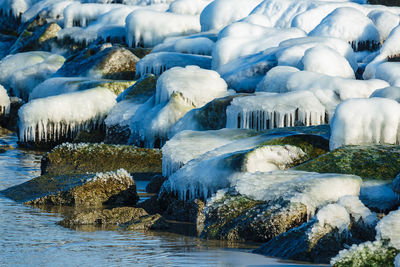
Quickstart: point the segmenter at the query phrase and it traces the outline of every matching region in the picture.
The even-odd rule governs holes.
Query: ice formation
[[[258,92],[262,92],[283,93],[287,92],[287,81],[291,76],[294,73],[300,71],[297,68],[289,66],[277,66],[268,71],[266,75],[260,82],[257,86],[256,91]]]
[[[170,99],[172,94],[177,93],[181,94],[184,100],[190,105],[196,107],[200,107],[204,105],[215,98],[222,97],[227,95],[227,84],[215,71],[202,69],[197,66],[188,66],[184,68],[176,67],[171,69],[163,73],[157,81],[155,97],[155,105],[166,102]]]
[[[33,88],[56,72],[63,64],[65,60],[64,57],[46,52],[34,51],[36,52],[26,52],[8,56],[0,61],[0,82],[9,89],[10,95],[17,96],[27,101],[29,94]]]
[[[212,0],[174,0],[170,5],[168,11],[169,12],[180,14],[195,15],[200,15],[200,14],[206,6],[212,2]]]
[[[394,263],[395,267],[400,267],[400,253],[396,256],[395,261]]]
[[[116,125],[118,125],[122,127],[125,126],[129,126],[130,120],[134,115],[138,109],[141,104],[130,100],[123,100],[125,101],[118,102],[111,110],[104,122],[105,122],[106,126],[109,127]]]
[[[220,129],[222,130],[210,131],[184,131],[177,134],[164,145],[162,149],[162,172],[163,176],[167,177],[169,176],[191,160],[198,157],[203,154],[214,149],[235,141],[239,139],[249,137],[255,134],[252,131],[241,129]]]
[[[400,251],[400,210],[396,210],[391,212],[381,220],[378,223],[376,227],[377,234],[376,238],[378,239],[389,240],[389,245],[392,246]]]
[[[256,6],[262,2],[262,0],[250,0],[246,1],[238,0],[215,0],[205,7],[200,16],[201,31],[208,31],[214,29],[221,29],[226,26],[249,15],[249,14]]]
[[[301,66],[303,70],[308,71],[325,74],[328,75],[338,77],[354,79],[355,78],[355,74],[349,62],[341,55],[333,49],[326,46],[316,46],[307,50],[306,50],[304,55],[301,61]]]
[[[152,49],[152,53],[161,52],[174,52],[192,54],[212,56],[211,55],[215,42],[211,39],[216,39],[213,34],[194,34],[194,35],[182,37],[174,37],[166,38],[163,43],[156,46]]]
[[[400,194],[400,173],[399,173],[392,182],[392,185],[393,191],[397,193],[398,194]]]
[[[5,115],[9,113],[10,109],[10,99],[7,93],[7,91],[4,87],[0,85],[0,115]]]
[[[390,86],[391,87],[386,87],[382,89],[377,89],[379,90],[374,91],[370,97],[378,97],[387,98],[395,100],[400,103],[400,87]]]
[[[200,31],[200,25],[198,16],[184,15],[166,12],[161,12],[145,9],[140,9],[132,12],[126,19],[126,39],[129,46],[140,46],[151,47],[162,42],[167,37],[186,35],[192,34]]]
[[[332,150],[344,145],[379,144],[400,144],[400,104],[394,100],[383,98],[370,98],[368,99],[350,99],[340,104],[336,109],[335,114],[331,122],[331,126],[330,149]]]
[[[39,15],[45,18],[49,21],[56,21],[63,20],[63,12],[66,7],[75,2],[71,0],[43,0],[37,2],[33,5],[22,15],[21,20],[23,23],[27,22],[32,19]]]
[[[367,225],[371,227],[375,227],[378,221],[378,219],[376,213],[372,213],[360,200],[357,196],[344,196],[340,198],[339,197],[338,204],[342,206],[343,206],[354,219],[356,223],[360,220],[361,220]]]
[[[400,203],[400,200],[397,194],[393,190],[392,185],[389,181],[373,180],[370,180],[363,182],[362,186],[360,190],[360,199],[363,203],[365,205],[371,209],[381,212],[389,211],[397,208]]]
[[[61,137],[72,137],[80,130],[87,130],[99,127],[103,122],[109,112],[116,102],[115,100],[116,96],[108,89],[101,87],[88,90],[33,100],[21,107],[18,113],[19,117],[19,139],[23,142],[48,140],[57,141]]]
[[[348,7],[342,7],[336,9],[321,21],[321,23],[309,33],[309,36],[337,37],[348,41],[352,46],[355,51],[370,50],[375,50],[380,42],[380,37],[379,32],[371,20],[360,11],[354,8]]]
[[[57,77],[53,78],[50,78],[39,84],[33,88],[29,96],[29,100],[34,100],[32,99],[40,98],[74,92],[78,90],[81,84],[81,82],[88,81],[88,78],[80,77]]]
[[[319,227],[324,227],[325,225],[326,224],[333,228],[337,228],[340,232],[347,231],[350,224],[350,218],[349,214],[346,209],[342,206],[338,204],[329,204],[320,209],[316,215],[316,218],[318,222],[318,224],[314,226],[311,230],[312,234],[313,233],[317,232]]]
[[[253,96],[242,97],[233,99],[230,106],[228,106],[226,111],[227,117],[227,128],[243,128],[261,130],[276,128],[296,126],[300,124],[307,126],[324,124],[326,121],[326,112],[325,108],[311,92],[305,91],[299,91],[280,94],[262,93],[257,93]]]
[[[379,10],[372,10],[368,15],[369,18],[373,21],[379,32],[380,36],[380,42],[383,43],[389,35],[392,30],[397,26],[399,25],[400,21],[400,17],[397,15],[389,11]]]
[[[117,181],[127,187],[134,185],[135,183],[131,175],[124,169],[119,169],[119,170],[107,172],[102,172],[96,173],[94,177],[89,178],[86,182],[98,182],[96,181],[106,182],[109,180]]]
[[[156,53],[152,53],[147,55],[136,63],[136,75],[139,77],[143,76],[147,74],[152,74],[159,75],[165,71],[171,68],[176,67],[185,67],[189,65],[194,65],[198,66],[203,69],[211,69],[211,57],[207,56],[196,55],[179,53],[173,52],[160,52]]]
[[[390,85],[395,86],[400,86],[400,77],[398,76],[400,69],[400,63],[396,62],[386,62],[381,64],[376,68],[375,77],[375,78],[380,79],[387,81]]]

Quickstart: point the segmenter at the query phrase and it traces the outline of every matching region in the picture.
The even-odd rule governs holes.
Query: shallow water
[[[235,244],[233,248],[229,248],[227,243],[202,240],[197,238],[162,232],[145,232],[105,231],[106,230],[90,231],[94,228],[87,228],[83,230],[71,230],[55,224],[62,219],[61,215],[26,206],[19,204],[0,195],[0,266],[124,266],[128,264],[138,266],[281,266],[298,266],[298,264],[281,261],[250,253],[254,246],[246,244]],[[16,149],[0,154],[0,190],[22,183],[40,174],[40,163],[41,153]],[[0,136],[0,143],[6,142],[16,147],[16,135]]]

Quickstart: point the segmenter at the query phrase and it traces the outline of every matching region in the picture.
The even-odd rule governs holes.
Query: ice
[[[47,141],[49,140],[56,141],[63,137],[74,137],[79,130],[89,130],[101,126],[105,118],[111,109],[116,103],[115,99],[116,97],[109,89],[99,87],[93,89],[77,92],[33,100],[22,106],[18,113],[19,117],[19,138],[21,142],[36,141]]]
[[[378,79],[381,79],[387,81],[390,85],[395,86],[400,86],[400,79],[399,75],[400,67],[400,63],[396,62],[387,62],[380,64],[376,69],[376,71],[374,77]]]
[[[339,105],[336,109],[335,114],[331,122],[331,126],[330,149],[332,150],[345,145],[357,145],[380,144],[400,144],[400,104],[394,100],[383,98],[370,98],[368,99],[353,99],[347,100]]]
[[[29,96],[29,100],[51,96],[53,96],[77,91],[80,88],[81,82],[88,81],[88,78],[78,77],[57,77],[53,78],[50,78],[39,84],[33,88]]]
[[[400,253],[396,256],[395,261],[394,263],[395,267],[400,267]]]
[[[188,54],[172,52],[160,52],[156,53],[152,53],[147,55],[136,63],[136,75],[139,77],[143,76],[147,74],[151,74],[160,75],[165,71],[174,67],[185,67],[189,65],[194,65],[198,66],[203,69],[211,69],[211,56],[205,56]]]
[[[7,115],[10,111],[10,99],[7,93],[7,91],[4,87],[0,85],[0,115]]]
[[[320,24],[309,33],[309,36],[335,37],[343,39],[351,44],[355,51],[370,50],[374,50],[377,48],[380,41],[380,37],[379,32],[371,20],[360,11],[354,8],[348,7],[342,7],[336,9],[323,19]]]
[[[71,0],[42,0],[37,2],[26,11],[22,14],[21,21],[23,22],[27,22],[32,19],[39,15],[49,21],[56,21],[63,20],[63,12],[66,7],[75,2]]]
[[[123,126],[129,126],[130,120],[134,115],[138,109],[141,104],[130,100],[123,100],[125,101],[118,102],[111,110],[104,122],[105,122],[106,126],[109,127],[116,125]]]
[[[198,16],[177,14],[173,13],[156,11],[145,9],[141,9],[132,12],[126,19],[126,38],[128,46],[137,46],[152,47],[162,42],[166,37],[189,35],[200,31],[200,24]]]
[[[261,92],[251,96],[242,97],[233,99],[230,106],[228,106],[226,111],[227,117],[227,128],[240,128],[261,130],[286,127],[296,126],[300,124],[307,126],[324,124],[326,120],[325,113],[325,108],[311,92],[305,91],[292,92],[279,94],[274,94]]]
[[[369,18],[373,21],[379,32],[380,36],[380,42],[382,43],[386,40],[390,33],[395,27],[399,25],[400,20],[399,16],[389,11],[377,10],[372,10],[368,15]]]
[[[333,49],[323,45],[320,45],[306,50],[299,67],[306,71],[310,71],[324,74],[332,76],[346,78],[355,79],[355,74],[349,62],[341,55]]]
[[[375,227],[378,221],[378,219],[376,213],[372,213],[360,200],[357,196],[344,196],[340,198],[339,197],[338,204],[342,206],[343,206],[354,219],[356,223],[357,221],[362,220],[366,225],[371,227]]]
[[[392,182],[392,185],[393,191],[397,193],[398,194],[400,194],[400,173],[399,173]]]
[[[262,2],[262,0],[248,0],[244,1],[240,0],[215,0],[205,7],[200,16],[201,31],[208,31],[214,29],[221,29],[226,26],[249,15],[249,14],[256,6]]]
[[[387,98],[395,100],[400,103],[400,87],[397,87],[392,86],[388,87],[374,91],[370,97],[378,97]]]
[[[289,39],[302,37],[306,36],[304,32],[296,28],[286,29],[278,29],[265,27],[244,22],[238,22],[228,26],[221,31],[219,35],[219,39],[214,48],[212,54],[213,55],[212,68],[218,71],[221,66],[230,62],[240,57],[260,52],[270,48],[278,46],[283,41]]]
[[[64,57],[46,52],[34,51],[36,52],[26,52],[7,56],[0,61],[0,81],[9,91],[10,95],[16,96],[21,98],[27,100],[32,89],[37,85],[55,73],[63,64],[65,60]]]
[[[377,234],[376,238],[379,240],[380,239],[385,240],[389,240],[389,245],[399,250],[400,250],[400,210],[396,210],[391,212],[387,215],[381,220],[378,223],[376,227]]]
[[[24,12],[30,8],[35,2],[34,0],[3,0],[1,1],[0,2],[0,6],[1,16],[8,16],[8,15],[12,16],[16,18],[20,18]]]
[[[387,181],[375,180],[369,180],[364,182],[363,183],[360,192],[360,199],[365,205],[371,209],[381,212],[383,212],[395,209],[400,203],[400,200],[397,194],[393,191],[391,183]]]
[[[195,15],[200,15],[200,14],[206,6],[212,2],[212,0],[174,0],[170,5],[168,11],[169,12],[180,14]]]
[[[163,73],[157,81],[155,97],[155,105],[160,104],[168,101],[173,93],[177,93],[181,94],[183,99],[190,105],[197,107],[201,107],[215,98],[222,97],[227,95],[227,84],[215,71],[202,69],[197,66],[188,66],[184,68],[176,67],[171,69]]]
[[[287,82],[289,78],[290,78],[292,74],[299,71],[297,68],[288,66],[277,66],[268,71],[266,75],[257,86],[256,91],[261,92],[283,93],[287,92]]]
[[[210,131],[184,131],[177,134],[162,147],[162,172],[163,176],[168,177],[189,161],[196,158],[205,153],[214,149],[235,141],[239,139],[252,136],[255,132],[242,129],[220,129],[222,130]]]
[[[318,222],[318,227],[324,227],[326,224],[333,228],[337,228],[340,232],[347,231],[350,224],[350,218],[349,214],[346,209],[342,206],[338,204],[329,204],[320,209],[316,215],[316,218]],[[317,230],[314,225],[312,230],[311,228],[311,232],[315,232]]]
[[[135,184],[135,183],[131,175],[124,169],[119,169],[115,171],[106,172],[102,172],[96,173],[94,177],[89,178],[86,182],[94,182],[99,181],[106,182],[109,180],[117,181],[126,186],[127,187],[129,187]]]

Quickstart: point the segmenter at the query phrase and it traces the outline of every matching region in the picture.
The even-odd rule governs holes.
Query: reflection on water
[[[230,244],[214,241],[207,241],[196,238],[174,234],[155,232],[132,232],[100,230],[96,231],[92,228],[73,230],[55,224],[62,219],[61,215],[22,205],[0,196],[0,266],[16,266],[20,265],[39,266],[121,266],[129,265],[150,266],[256,266],[296,266],[292,263],[286,263],[247,252],[254,247],[247,245],[235,245],[236,249],[228,248]],[[0,155],[0,190],[26,181],[40,174],[40,163],[41,153],[14,149]],[[16,147],[16,136],[7,136],[0,139]]]

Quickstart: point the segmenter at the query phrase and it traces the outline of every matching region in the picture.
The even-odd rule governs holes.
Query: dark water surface
[[[128,266],[270,266],[299,266],[294,263],[285,262],[250,253],[254,246],[243,244],[236,244],[234,248],[229,248],[228,244],[220,242],[202,240],[197,238],[162,232],[132,232],[99,230],[94,232],[92,227],[81,230],[72,230],[55,224],[62,219],[61,215],[22,205],[0,195],[0,266]],[[17,149],[12,149],[0,155],[0,190],[19,184],[40,175],[40,163],[41,153]],[[13,135],[0,136],[0,143],[6,142],[16,147],[17,136]]]

